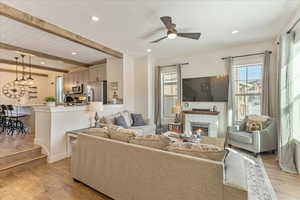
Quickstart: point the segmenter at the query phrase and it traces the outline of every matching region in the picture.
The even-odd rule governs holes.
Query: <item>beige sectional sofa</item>
[[[224,161],[215,161],[166,151],[149,147],[133,144],[111,139],[88,134],[79,134],[77,141],[72,147],[71,170],[72,177],[81,182],[116,200],[208,200],[247,200],[247,190],[225,183],[226,166],[224,168]]]

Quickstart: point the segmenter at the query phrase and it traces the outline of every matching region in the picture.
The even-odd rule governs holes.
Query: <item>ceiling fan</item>
[[[201,34],[202,33],[178,33],[176,29],[176,24],[172,23],[172,18],[169,16],[164,16],[159,18],[161,19],[161,20],[167,29],[167,35],[163,37],[153,41],[150,42],[152,43],[156,43],[164,39],[175,39],[178,35],[178,37],[182,37],[191,39],[198,40],[200,38]]]

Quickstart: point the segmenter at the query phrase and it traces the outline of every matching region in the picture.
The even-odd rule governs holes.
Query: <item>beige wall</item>
[[[108,58],[107,61],[106,66],[106,70],[108,86],[108,100],[111,100],[113,95],[110,85],[111,82],[118,82],[118,96],[119,98],[123,98],[123,59],[113,58]]]
[[[37,93],[38,98],[37,99],[33,99],[29,101],[26,94],[21,100],[22,103],[42,103],[44,102],[44,98],[48,96],[55,96],[55,80],[56,76],[62,75],[62,73],[51,72],[43,70],[36,70],[34,69],[31,71],[39,73],[46,74],[49,76],[47,77],[37,76],[33,75],[34,81],[35,79],[35,84],[38,88],[38,95]],[[5,84],[14,80],[15,80],[15,73],[5,72],[0,72],[0,103],[3,104],[13,104],[17,103],[16,100],[8,98],[2,93],[2,89]],[[3,69],[15,69],[14,66],[4,64],[0,64],[0,68]]]

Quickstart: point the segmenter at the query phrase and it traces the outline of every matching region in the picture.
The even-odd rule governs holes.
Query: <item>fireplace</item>
[[[219,117],[218,115],[219,113],[203,111],[184,111],[184,116],[185,120],[184,125],[184,133],[187,135],[191,135],[197,131],[204,135],[211,137],[218,137],[219,121]]]
[[[209,123],[194,122],[190,122],[190,125],[192,134],[201,134],[203,136],[208,136],[209,132]]]

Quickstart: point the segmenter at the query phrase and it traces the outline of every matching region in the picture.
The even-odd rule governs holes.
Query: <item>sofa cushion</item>
[[[154,124],[150,124],[152,125],[139,126],[135,127],[133,126],[128,129],[130,129],[135,131],[139,134],[144,135],[155,134],[156,130],[156,125]]]
[[[249,144],[253,144],[253,134],[248,132],[242,131],[240,132],[233,132],[229,134],[229,135],[230,140],[232,140],[239,143]]]
[[[195,156],[196,157],[208,159],[218,161],[223,161],[223,160],[225,156],[225,150],[221,148],[214,145],[206,144],[185,143],[182,142],[178,142],[174,143],[169,145],[171,146],[168,146],[168,151],[179,153],[187,155]]]
[[[115,124],[118,126],[120,126],[124,128],[128,128],[128,126],[125,119],[123,115],[121,115],[115,118]]]
[[[118,141],[128,142],[134,138],[137,134],[135,131],[129,129],[119,128],[117,129],[109,129],[109,135],[111,139],[120,140]]]
[[[127,111],[124,111],[120,113],[124,118],[126,122],[127,126],[127,127],[131,127],[133,123],[133,121],[131,117],[131,113],[130,112],[126,110]]]
[[[88,128],[90,129],[86,129],[81,132],[87,134],[89,134],[90,135],[102,137],[107,138],[109,138],[109,133],[108,128]]]
[[[146,146],[163,150],[166,150],[167,146],[169,145],[171,141],[167,136],[161,135],[144,135],[140,136],[137,136],[130,141],[130,143]]]
[[[142,114],[138,114],[132,113],[131,115],[133,122],[132,126],[145,126],[146,124],[144,119],[143,118]]]

